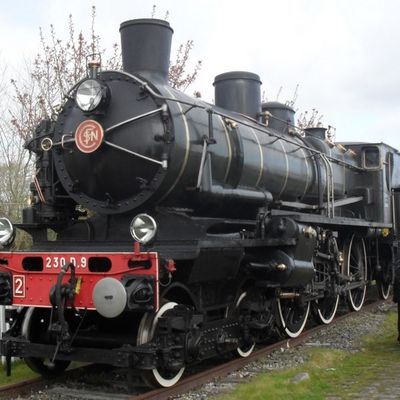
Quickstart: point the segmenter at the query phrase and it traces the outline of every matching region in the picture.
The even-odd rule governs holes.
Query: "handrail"
[[[175,98],[160,95],[153,90],[148,83],[135,76],[124,71],[108,71],[113,72],[120,73],[129,77],[141,85],[142,88],[150,93],[154,97],[162,100],[176,102],[190,107],[190,109],[197,108],[202,109],[211,114],[214,114],[232,120],[241,125],[252,128],[263,133],[277,138],[291,144],[298,146],[311,152],[314,154],[324,154],[327,159],[340,165],[343,165],[349,168],[362,172],[367,170],[364,168],[358,167],[321,152],[313,148],[306,145],[300,144],[285,137],[280,135],[269,128],[269,131],[267,126],[253,119],[251,119],[252,124],[246,122],[234,116],[223,113],[212,108],[212,105],[208,104],[206,105]]]

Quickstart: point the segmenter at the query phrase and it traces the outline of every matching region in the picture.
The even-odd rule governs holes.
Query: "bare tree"
[[[191,53],[194,46],[194,40],[188,40],[179,46],[176,54],[174,62],[170,62],[169,73],[169,83],[173,88],[184,91],[195,81],[202,66],[202,61],[198,60],[192,65],[190,66]],[[157,5],[153,3],[151,15],[151,19],[156,17]],[[201,97],[200,91],[196,91],[192,94],[196,97]],[[168,20],[169,15],[169,11],[167,10],[164,17],[164,20]]]
[[[18,210],[21,206],[24,198],[27,192],[27,180],[26,182],[27,173],[26,158],[23,149],[23,141],[20,136],[10,134],[11,128],[10,122],[6,110],[7,108],[5,103],[8,99],[6,85],[3,79],[0,83],[0,98],[2,102],[0,106],[0,215],[7,215],[15,219]],[[0,76],[5,77],[5,67],[2,66]]]
[[[48,39],[40,28],[40,37],[41,49],[33,61],[32,65],[28,65],[24,74],[25,78],[11,81],[15,91],[17,109],[11,111],[13,124],[17,131],[22,137],[27,138],[41,119],[56,115],[68,92],[72,86],[86,75],[86,69],[88,58],[95,54],[103,55],[106,51],[101,48],[100,36],[95,31],[96,9],[93,5],[91,17],[91,31],[89,40],[81,32],[77,34],[72,15],[69,16],[68,25],[68,38],[64,40],[58,38],[54,26],[50,24],[50,34]],[[111,56],[105,59],[104,67],[108,69],[120,69],[121,65],[119,46],[114,43]]]
[[[310,128],[313,127],[322,126],[322,122],[321,121],[323,117],[323,115],[319,113],[318,109],[312,108],[311,112],[305,111],[301,113],[300,114],[297,121],[297,126],[302,129]]]
[[[0,166],[0,214],[8,216],[15,221],[19,220],[21,210],[27,201],[28,195],[28,185],[31,173],[26,152],[23,147],[23,140],[17,135],[10,135],[9,132],[10,127],[2,121],[0,128],[0,153],[2,154]]]
[[[44,118],[50,118],[58,112],[60,106],[71,87],[86,75],[87,60],[95,54],[102,56],[103,69],[121,70],[122,65],[120,47],[117,43],[113,44],[111,54],[106,52],[102,47],[100,37],[95,28],[96,16],[96,9],[93,5],[91,16],[91,30],[89,39],[81,32],[77,34],[72,15],[69,16],[68,25],[68,38],[64,40],[58,38],[54,26],[50,24],[50,34],[47,38],[40,28],[40,36],[41,50],[34,60],[32,65],[28,65],[25,74],[25,78],[12,81],[16,98],[17,108],[11,111],[13,125],[19,135],[26,139],[34,129],[40,120]],[[189,40],[184,44],[179,46],[175,60],[170,66],[169,80],[172,87],[181,90],[186,90],[195,80],[201,67],[201,61],[197,61],[193,68],[189,70],[190,55],[193,48],[193,41]],[[153,14],[155,11],[155,6],[153,6]]]
[[[323,115],[315,107],[310,111],[306,110],[301,112],[300,113],[297,118],[296,125],[296,132],[300,135],[304,136],[304,130],[308,128],[319,127],[323,127],[324,125],[322,121]],[[294,109],[298,97],[299,91],[299,84],[297,84],[294,91],[291,100],[290,98],[285,101],[284,104]],[[331,126],[328,126],[327,131],[327,137],[329,141],[334,141],[335,137],[335,128]],[[283,90],[283,86],[280,87],[275,98],[278,102]],[[266,102],[269,101],[264,90],[262,94],[262,102]],[[298,111],[296,109],[296,114]]]
[[[194,44],[193,40],[188,40],[185,44],[181,44],[178,49],[174,63],[170,65],[169,72],[169,82],[172,87],[180,90],[185,91],[196,79],[202,64],[201,60],[197,61],[195,65],[191,71],[187,71],[190,58],[190,54]],[[195,97],[201,97],[197,95],[200,92],[195,92]]]
[[[31,63],[28,62],[18,78],[11,80],[11,88],[14,94],[9,100],[7,107],[3,106],[1,110],[8,109],[8,115],[0,114],[0,213],[10,216],[14,220],[18,220],[22,206],[28,195],[28,183],[33,172],[29,156],[23,149],[24,142],[30,139],[38,123],[43,119],[55,118],[69,91],[77,82],[86,76],[87,61],[95,54],[102,58],[102,68],[107,69],[119,70],[122,66],[122,60],[120,46],[116,43],[112,45],[111,51],[107,52],[102,48],[100,36],[96,31],[96,9],[94,5],[91,10],[91,28],[89,36],[77,31],[72,15],[68,18],[68,35],[66,39],[59,39],[55,27],[51,24],[48,36],[41,28],[39,36],[41,47],[39,52]],[[179,47],[175,60],[170,66],[170,82],[173,87],[184,91],[196,78],[201,65],[199,60],[190,71],[189,64],[191,52],[193,48],[193,41],[189,40]],[[0,98],[7,86],[0,81]]]

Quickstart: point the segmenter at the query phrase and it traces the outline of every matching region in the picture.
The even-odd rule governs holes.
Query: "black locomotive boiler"
[[[4,248],[0,253],[0,304],[15,306],[9,314],[10,327],[0,340],[0,349],[10,365],[11,357],[22,357],[33,370],[49,376],[62,372],[73,360],[127,367],[141,371],[149,383],[164,386],[176,384],[189,364],[232,351],[245,358],[251,353],[256,343],[274,335],[299,336],[311,312],[320,323],[331,323],[341,297],[346,298],[352,310],[361,310],[368,284],[375,280],[381,298],[389,297],[393,265],[397,258],[400,203],[399,153],[384,143],[334,143],[328,140],[324,128],[310,128],[301,133],[294,125],[294,109],[276,102],[261,103],[259,75],[247,72],[228,72],[215,77],[215,106],[170,88],[167,81],[172,30],[167,22],[154,19],[125,21],[120,27],[123,57],[123,71],[104,71],[96,60],[88,64],[88,76],[72,87],[57,118],[41,121],[26,147],[36,155],[35,177],[31,186],[31,206],[23,210],[23,223],[14,225],[6,218],[1,219],[0,242]],[[29,251],[10,251],[15,226],[32,234],[33,246]]]

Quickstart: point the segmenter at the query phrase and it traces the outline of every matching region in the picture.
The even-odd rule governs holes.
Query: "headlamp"
[[[108,100],[108,89],[106,85],[96,79],[86,79],[79,85],[76,91],[75,97],[76,103],[81,110],[85,112],[89,112],[93,111]]]
[[[146,244],[152,240],[155,236],[157,231],[157,225],[155,221],[152,217],[147,214],[139,214],[134,217],[130,225],[130,232],[133,238],[139,243]]]
[[[15,231],[14,227],[10,221],[6,218],[0,218],[0,244],[4,247],[11,245],[15,238]]]

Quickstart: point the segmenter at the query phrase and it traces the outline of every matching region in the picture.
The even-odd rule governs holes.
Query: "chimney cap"
[[[293,112],[295,112],[295,110],[290,106],[284,103],[283,103],[276,101],[268,101],[270,102],[266,102],[262,103],[262,109],[265,110],[271,109],[286,110]]]
[[[128,20],[120,24],[120,31],[124,28],[128,26],[135,25],[143,24],[150,25],[155,25],[162,26],[168,28],[173,32],[173,30],[170,26],[169,22],[163,20],[151,18],[146,18],[148,19],[138,19]]]
[[[213,85],[215,86],[216,83],[221,81],[228,80],[235,80],[239,79],[252,80],[257,81],[261,83],[260,77],[256,74],[251,72],[243,71],[230,71],[232,72],[228,72],[220,74],[216,76],[215,76]]]

